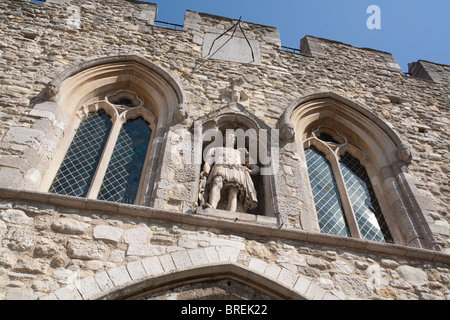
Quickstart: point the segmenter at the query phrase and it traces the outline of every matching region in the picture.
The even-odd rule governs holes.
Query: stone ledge
[[[274,226],[251,221],[238,221],[198,214],[182,214],[174,212],[154,209],[149,207],[108,202],[55,194],[27,191],[21,191],[9,188],[0,188],[0,199],[9,200],[29,201],[46,205],[57,205],[64,208],[86,210],[86,203],[89,202],[88,207],[100,212],[151,219],[160,219],[189,224],[201,227],[211,227],[236,232],[241,232],[268,238],[272,237],[280,239],[301,241],[335,247],[343,247],[360,252],[392,255],[398,257],[416,258],[450,265],[450,254],[435,251],[392,244],[381,243],[360,239],[350,238],[310,232],[294,229],[278,228]]]
[[[238,212],[233,212],[222,210],[207,208],[198,207],[196,213],[197,215],[201,215],[214,217],[221,218],[234,221],[235,222],[249,222],[265,224],[275,226],[277,225],[277,218],[244,213]]]

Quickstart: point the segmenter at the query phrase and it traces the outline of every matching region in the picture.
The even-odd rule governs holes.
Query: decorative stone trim
[[[62,208],[93,211],[126,216],[169,221],[176,223],[182,223],[191,224],[200,227],[211,227],[229,231],[246,233],[252,235],[259,236],[263,235],[268,238],[300,241],[331,246],[335,248],[346,248],[360,252],[392,255],[398,258],[408,258],[425,259],[429,261],[450,264],[450,255],[442,252],[429,250],[394,244],[381,243],[360,239],[323,234],[295,229],[281,228],[248,221],[244,222],[224,219],[211,216],[189,214],[181,214],[143,206],[123,204],[111,202],[67,196],[63,195],[44,193],[6,188],[0,188],[1,200],[30,201],[45,205],[56,205]]]

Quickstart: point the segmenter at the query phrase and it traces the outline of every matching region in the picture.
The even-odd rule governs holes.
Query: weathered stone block
[[[2,187],[13,188],[17,188],[20,184],[21,180],[23,179],[23,175],[20,170],[17,169],[4,167],[5,168],[0,168],[0,186]]]
[[[245,245],[243,242],[239,241],[230,240],[218,238],[211,238],[210,240],[210,244],[214,246],[227,246],[235,248],[239,250],[243,250],[245,249]]]
[[[300,294],[304,296],[305,296],[307,291],[308,291],[310,284],[311,286],[311,281],[306,278],[302,276],[299,276],[294,286],[294,290],[298,292]]]
[[[265,275],[274,279],[277,279],[280,272],[281,272],[281,268],[271,263],[268,263],[264,272]]]
[[[20,228],[10,228],[3,238],[3,242],[5,246],[6,246],[12,250],[17,251],[25,251],[32,248],[35,242],[35,234],[32,230]]]
[[[204,265],[208,264],[208,260],[205,251],[202,249],[196,249],[194,250],[189,250],[188,253],[191,260],[194,266],[203,265]]]
[[[208,33],[204,36],[202,57],[234,62],[254,64],[257,65],[261,65],[261,55],[258,41],[254,40],[249,40],[250,46],[244,37],[232,37],[229,35],[225,35],[218,39],[217,39],[220,34],[214,33]]]
[[[421,269],[405,265],[397,268],[396,270],[404,280],[415,286],[420,286],[425,285],[428,281],[427,273]]]
[[[326,291],[317,285],[313,283],[311,283],[305,295],[310,299],[313,300],[321,300],[324,296],[326,293]]]
[[[79,274],[78,270],[74,269],[67,268],[58,268],[52,273],[52,277],[57,280],[59,284],[65,285],[69,285],[74,283],[74,281],[78,278]]]
[[[96,227],[93,229],[93,237],[96,239],[110,241],[115,242],[119,242],[122,236],[123,232],[123,230],[119,228],[111,226],[105,225],[101,225]]]
[[[45,135],[45,133],[41,131],[29,128],[19,127],[14,127],[10,128],[2,141],[12,142],[20,144],[31,145],[43,139]]]
[[[256,258],[252,258],[249,263],[249,268],[253,270],[262,274],[264,274],[267,264],[266,262]]]
[[[139,4],[138,7],[140,10],[139,12],[135,12],[134,14],[137,19],[145,21],[149,24],[153,25],[157,14],[157,6],[154,4],[148,3],[144,4]]]
[[[15,264],[16,259],[14,256],[8,249],[4,248],[0,248],[0,266],[2,266],[8,268],[12,268]]]
[[[10,288],[6,295],[6,300],[37,300],[39,296],[35,293],[25,289],[17,288]]]
[[[125,230],[124,233],[124,242],[130,244],[146,244],[148,241],[150,235],[151,237],[151,230],[145,227],[140,227],[138,228],[134,228]]]
[[[216,263],[220,261],[220,259],[216,250],[215,247],[208,247],[204,249],[206,256],[210,264],[211,263]]]
[[[107,273],[115,286],[120,286],[132,281],[132,280],[125,266],[121,266],[119,267],[107,270]]]
[[[279,281],[286,286],[290,288],[292,288],[296,283],[296,281],[298,277],[295,273],[285,268],[282,268],[280,273],[277,279]]]
[[[33,225],[34,223],[34,218],[30,217],[24,212],[20,210],[14,209],[9,209],[0,213],[0,219],[10,223],[22,225]]]
[[[185,251],[178,251],[171,254],[174,263],[178,270],[182,270],[193,265],[188,253]]]
[[[107,291],[114,287],[114,285],[106,272],[100,272],[95,275],[94,278],[100,290],[103,292]]]
[[[54,292],[54,293],[59,300],[83,300],[83,299],[78,290],[74,285],[70,285],[65,287],[64,287]]]
[[[140,260],[139,260],[128,263],[126,266],[128,271],[128,272],[133,280],[135,280],[143,278],[147,276],[147,274]]]
[[[165,272],[164,271],[164,270],[158,257],[151,257],[143,260],[142,259],[142,263],[148,275],[157,276]]]
[[[239,254],[239,250],[235,248],[223,246],[218,246],[217,248],[216,246],[217,253],[220,260],[220,261],[225,262],[229,261],[230,262],[236,262]]]
[[[127,256],[155,256],[160,255],[165,253],[166,248],[162,246],[140,245],[142,244],[130,244],[127,251]]]
[[[87,300],[91,298],[100,293],[101,293],[101,290],[94,278],[95,277],[91,276],[75,282],[74,284],[75,286],[78,290],[83,298],[83,299]]]
[[[99,260],[103,259],[107,251],[105,246],[101,244],[94,243],[81,240],[69,239],[67,247],[67,253],[69,257],[73,259],[94,260]]]
[[[189,239],[182,238],[178,240],[178,246],[189,249],[194,249],[198,247],[198,243],[196,241]]]
[[[68,234],[80,235],[85,234],[90,226],[89,224],[78,221],[71,219],[65,218],[61,218],[57,220],[51,225],[52,229],[57,232]]]
[[[166,255],[159,256],[159,260],[165,272],[170,272],[176,270],[176,268],[172,258],[170,254],[166,254]]]
[[[33,109],[31,110],[29,115],[32,116],[40,118],[45,118],[50,120],[53,121],[56,119],[56,115],[59,109],[59,105],[54,102],[46,101],[47,102],[40,103],[35,105]]]

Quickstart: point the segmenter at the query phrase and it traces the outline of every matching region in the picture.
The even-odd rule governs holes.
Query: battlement
[[[417,62],[409,63],[408,66],[408,72],[412,77],[416,78],[420,78],[433,81],[435,82],[450,83],[450,66],[436,63],[422,60],[418,60]]]
[[[104,7],[108,6],[113,10],[120,9],[123,15],[123,22],[117,19],[117,23],[123,26],[125,30],[144,31],[146,26],[175,27],[180,31],[192,34],[192,43],[202,46],[202,58],[260,65],[262,55],[269,54],[274,50],[288,49],[282,46],[279,31],[276,27],[247,22],[243,20],[186,10],[183,25],[176,25],[169,21],[165,22],[157,20],[158,9],[157,4],[153,3],[135,0],[126,0],[126,4],[117,5],[117,1],[107,0],[103,3],[91,2],[87,4],[79,1],[59,0],[47,0],[43,2],[35,0],[33,5],[56,6],[65,6],[69,14],[80,15],[80,22],[72,24],[74,28],[82,28],[84,22],[82,16],[97,10],[98,5]],[[321,58],[328,58],[340,55],[344,55],[350,51],[354,54],[357,53],[366,59],[375,61],[376,69],[381,68],[390,71],[403,72],[392,54],[374,49],[355,47],[349,44],[321,38],[310,35],[305,35],[300,40],[299,49],[289,48],[303,55]],[[409,64],[408,72],[412,77],[437,82],[447,81],[450,77],[450,72],[448,66],[426,61],[420,60]],[[21,2],[31,2],[28,0],[22,0]]]

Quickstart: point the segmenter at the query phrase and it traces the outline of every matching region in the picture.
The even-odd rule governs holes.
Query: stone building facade
[[[156,4],[122,0],[48,0],[44,3],[7,0],[0,2],[0,75],[0,299],[181,299],[206,298],[279,299],[425,299],[450,300],[450,165],[449,66],[420,60],[409,65],[409,75],[404,74],[391,54],[311,36],[301,38],[300,53],[283,50],[277,28],[186,10],[184,25],[177,29],[156,24],[157,8]],[[242,147],[254,161],[252,167],[225,164],[223,169],[205,169],[205,156],[227,130],[243,133]],[[132,169],[119,167],[125,160],[119,149],[138,145],[140,154],[132,159]],[[366,187],[355,191],[347,184],[350,174],[365,176]],[[314,169],[329,171],[328,186],[314,181]],[[354,206],[354,194],[367,195],[364,213]],[[367,231],[359,220],[368,212],[376,212],[365,220],[379,229]],[[134,175],[132,187],[125,187],[119,178]],[[319,201],[320,191],[335,208],[329,209]],[[253,205],[245,205],[243,198],[257,198]],[[217,205],[210,205],[215,193],[220,199]],[[227,198],[235,202],[236,210],[226,204]],[[211,193],[215,181],[223,188]],[[91,175],[85,169],[94,162]]]

